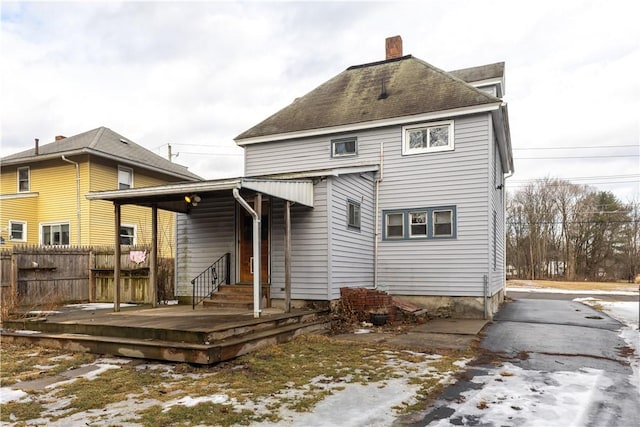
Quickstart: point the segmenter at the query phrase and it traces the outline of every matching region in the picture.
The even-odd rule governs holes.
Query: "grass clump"
[[[0,420],[4,423],[31,420],[39,417],[44,408],[42,404],[33,400],[23,400],[19,401],[12,401],[0,405]]]

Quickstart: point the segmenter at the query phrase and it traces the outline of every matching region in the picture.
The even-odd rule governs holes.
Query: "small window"
[[[433,210],[433,237],[452,237],[452,210]]]
[[[42,245],[69,245],[69,223],[62,223],[60,224],[49,224],[41,226],[41,241]]]
[[[118,169],[118,189],[128,189],[133,188],[133,170],[127,167],[119,166]]]
[[[360,230],[361,226],[361,207],[359,203],[348,200],[347,204],[348,208],[348,227]]]
[[[357,153],[357,139],[354,137],[350,138],[346,138],[336,139],[331,141],[332,151],[332,157],[355,156]]]
[[[22,167],[17,169],[18,179],[18,192],[30,192],[30,167]]]
[[[136,245],[136,227],[127,225],[121,225],[120,230],[120,245]]]
[[[386,216],[386,237],[389,239],[404,239],[404,213],[387,213]]]
[[[432,123],[427,125],[407,126],[403,127],[403,154],[416,154],[443,151],[449,151],[454,149],[453,121],[447,121],[445,122]]]
[[[410,230],[410,237],[427,237],[427,211],[423,211],[419,212],[409,212]]]
[[[18,221],[9,221],[9,239],[12,241],[16,241],[25,242],[27,234],[26,231],[26,222]]]

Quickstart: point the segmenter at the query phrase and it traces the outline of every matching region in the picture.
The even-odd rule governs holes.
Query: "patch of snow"
[[[34,310],[32,311],[27,312],[28,315],[38,316],[41,315],[45,315],[57,314],[61,313],[60,311],[48,310],[50,311]]]
[[[588,420],[587,408],[590,402],[601,397],[601,390],[605,390],[613,384],[604,371],[587,368],[574,372],[565,371],[547,372],[528,370],[506,363],[504,366],[490,370],[486,376],[474,377],[473,382],[483,384],[481,389],[467,391],[462,394],[463,398],[447,405],[455,411],[450,417],[431,422],[429,426],[450,426],[453,420],[461,425],[484,425],[485,421],[495,425],[539,426],[555,425],[578,426],[587,424]]]
[[[38,334],[42,333],[40,331],[30,330],[14,330],[13,332],[15,333],[28,335],[33,334]]]
[[[367,334],[372,332],[371,330],[367,329],[358,329],[353,332],[355,334]]]
[[[130,359],[118,358],[113,358],[101,357],[103,358],[99,358],[94,362],[97,363],[110,364],[117,365],[121,365],[130,364],[131,360]]]
[[[214,395],[194,397],[186,396],[177,400],[168,402],[163,405],[163,412],[168,411],[172,406],[179,405],[190,407],[196,406],[198,404],[206,402],[210,402],[216,404],[228,404],[232,403],[232,402],[227,395],[219,394],[214,394]]]
[[[33,366],[33,367],[40,370],[48,370],[53,368],[59,365],[41,365],[37,364]]]
[[[64,306],[66,307],[81,310],[92,311],[90,310],[105,309],[113,309],[114,305],[113,303],[82,303],[80,304],[69,304]],[[121,303],[119,307],[133,307],[137,306],[137,304]]]
[[[48,359],[52,361],[65,360],[69,360],[73,359],[73,356],[66,354],[62,354],[64,355],[55,356]],[[39,353],[36,353],[36,355],[39,355]]]
[[[0,387],[0,404],[4,404],[12,401],[16,401],[22,399],[28,395],[25,391],[13,389],[9,387]]]
[[[574,294],[597,295],[614,295],[635,296],[639,295],[639,291],[627,291],[617,290],[613,291],[607,290],[569,290],[554,288],[543,288],[515,287],[507,287],[506,290],[507,294],[511,292],[520,292],[541,293],[564,294]]]

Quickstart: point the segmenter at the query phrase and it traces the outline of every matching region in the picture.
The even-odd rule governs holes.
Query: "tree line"
[[[627,280],[632,281],[640,271],[640,204],[637,200],[622,203],[612,192],[598,190],[590,186],[574,184],[562,179],[547,178],[529,184],[508,197],[506,222],[507,274],[513,277],[534,279],[561,278],[567,280],[592,280],[596,281]]]

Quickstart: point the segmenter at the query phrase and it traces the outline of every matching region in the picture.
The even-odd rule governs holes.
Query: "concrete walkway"
[[[437,351],[466,351],[480,332],[489,321],[472,319],[435,319],[425,323],[401,329],[383,328],[367,328],[348,333],[337,335],[333,338],[344,340],[377,344],[383,344],[422,352]]]

